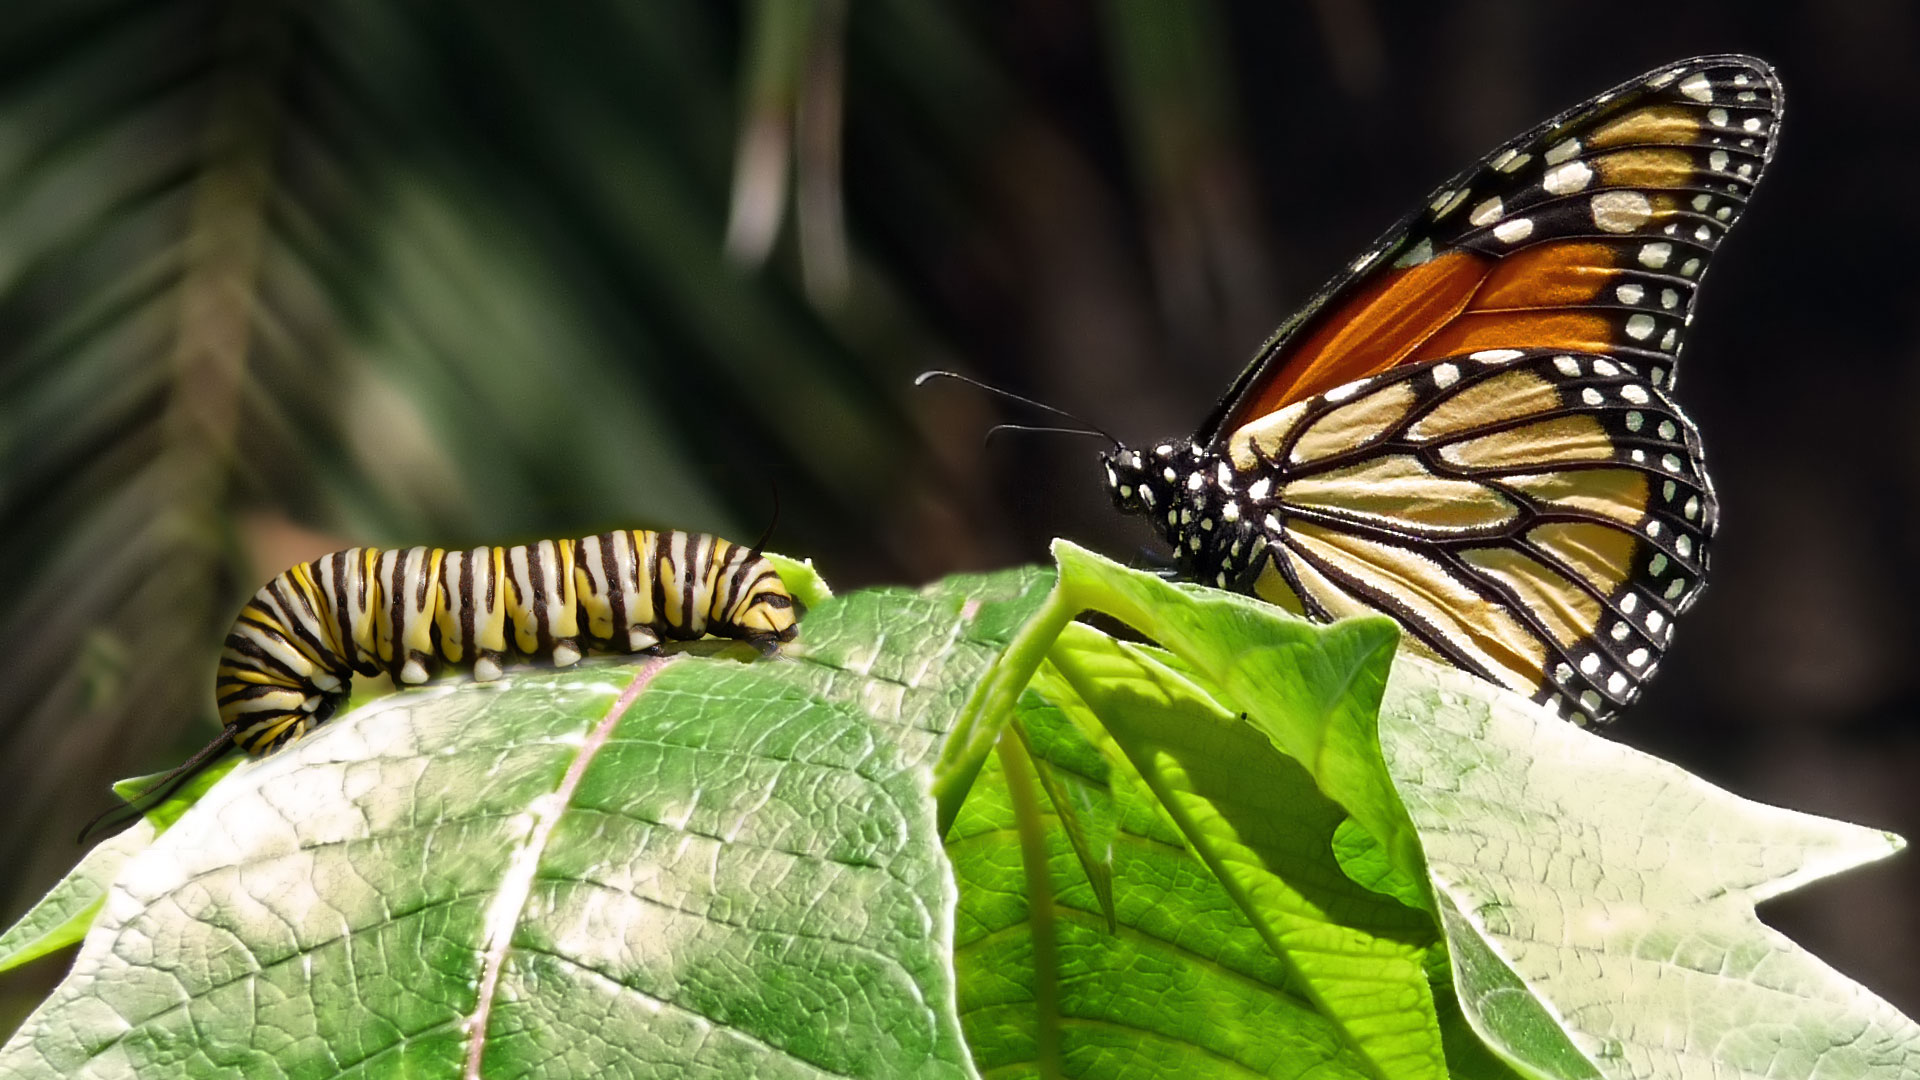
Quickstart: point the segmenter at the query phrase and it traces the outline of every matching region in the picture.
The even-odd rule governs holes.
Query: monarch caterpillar
[[[141,811],[235,746],[254,756],[270,753],[325,722],[347,697],[353,675],[390,675],[398,685],[424,684],[445,664],[469,668],[478,681],[496,680],[514,657],[546,656],[559,668],[577,663],[592,645],[627,654],[655,649],[663,640],[694,640],[709,635],[745,640],[767,650],[795,637],[795,604],[770,562],[760,552],[705,533],[625,530],[584,537],[469,550],[349,548],[294,566],[260,588],[240,613],[225,640],[216,675],[216,696],[223,732],[134,803],[108,811],[87,826],[83,838],[117,812]]]

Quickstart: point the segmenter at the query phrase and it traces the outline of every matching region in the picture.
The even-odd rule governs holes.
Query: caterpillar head
[[[797,631],[798,608],[771,562],[755,553],[750,553],[731,578],[736,585],[723,621],[725,634],[752,642],[765,649],[793,639]]]

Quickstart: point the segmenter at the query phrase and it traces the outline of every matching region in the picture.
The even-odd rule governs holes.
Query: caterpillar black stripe
[[[468,668],[478,681],[496,680],[514,658],[547,656],[556,667],[572,666],[591,648],[630,653],[654,649],[664,640],[694,640],[708,635],[744,640],[768,650],[795,636],[797,611],[776,570],[759,552],[701,532],[631,530],[514,546],[454,551],[423,547],[395,550],[350,548],[292,567],[261,588],[244,607],[226,638],[217,673],[216,694],[223,730],[220,737],[150,790],[162,796],[235,745],[255,756],[277,749],[326,721],[347,697],[353,675],[389,674],[400,686],[425,683],[447,666]],[[118,807],[88,827],[88,834],[108,816],[142,807]]]

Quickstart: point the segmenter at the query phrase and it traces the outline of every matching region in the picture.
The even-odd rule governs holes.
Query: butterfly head
[[[1189,457],[1186,445],[1163,444],[1142,450],[1118,445],[1100,455],[1110,496],[1119,510],[1127,514],[1154,514],[1178,505],[1177,482]],[[1177,465],[1173,456],[1178,450]]]
[[[1174,544],[1211,493],[1212,478],[1206,455],[1189,440],[1183,439],[1158,443],[1143,449],[1119,446],[1101,455],[1110,495],[1122,513],[1147,515]]]
[[[1174,560],[1181,573],[1208,584],[1232,588],[1257,569],[1262,541],[1252,519],[1247,493],[1240,488],[1240,479],[1227,461],[1186,439],[1159,443],[1144,449],[1120,447],[1102,455],[1111,497],[1122,512],[1145,514],[1173,549]]]

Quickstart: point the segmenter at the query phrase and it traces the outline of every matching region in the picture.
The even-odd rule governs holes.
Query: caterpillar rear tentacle
[[[347,698],[353,675],[390,675],[398,686],[424,684],[448,666],[470,670],[477,681],[497,680],[516,657],[548,657],[557,668],[573,665],[592,647],[630,653],[656,649],[663,640],[692,641],[709,635],[744,640],[768,651],[795,637],[798,612],[778,574],[757,546],[751,549],[705,533],[624,530],[587,537],[471,550],[350,548],[295,566],[262,587],[241,611],[224,644],[216,678],[216,697],[223,728],[220,737],[140,799],[95,818],[80,838],[121,813],[153,805],[233,745],[256,757],[275,750],[325,722]]]

